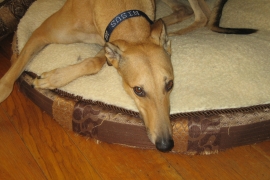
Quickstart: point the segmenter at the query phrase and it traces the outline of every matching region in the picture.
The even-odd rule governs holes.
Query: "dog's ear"
[[[164,48],[169,55],[171,55],[171,43],[169,39],[168,38],[164,22],[163,23],[162,19],[159,19],[152,25],[151,30],[151,37],[155,40],[156,44],[158,44]]]
[[[111,65],[115,67],[116,68],[118,68],[120,60],[121,60],[122,56],[122,52],[119,47],[111,43],[107,42],[104,47],[105,49],[105,56],[107,57],[107,61],[108,65]]]

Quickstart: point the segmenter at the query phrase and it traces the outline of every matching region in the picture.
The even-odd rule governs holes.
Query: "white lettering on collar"
[[[115,16],[114,20],[112,20],[110,24],[113,28],[119,24],[128,17],[139,16],[140,16],[140,15],[139,11],[136,11],[132,10],[127,12],[122,13],[116,17]]]

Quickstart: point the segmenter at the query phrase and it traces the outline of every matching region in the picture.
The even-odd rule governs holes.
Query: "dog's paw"
[[[63,69],[56,69],[51,71],[42,73],[41,75],[34,79],[33,84],[32,82],[32,86],[33,88],[48,89],[53,89],[61,87],[65,85],[69,82],[68,78],[69,76],[65,70]]]

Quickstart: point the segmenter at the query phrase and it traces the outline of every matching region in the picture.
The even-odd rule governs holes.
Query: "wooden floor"
[[[59,125],[55,121],[19,92],[18,87],[15,86],[11,96],[0,105],[0,180],[23,179],[31,180],[50,179],[58,180],[67,179],[145,179],[171,179],[185,179],[190,180],[205,179],[209,180],[216,179],[246,179],[255,180],[270,179],[270,141],[248,146],[231,149],[216,155],[202,156],[191,156],[168,153],[161,153],[155,150],[144,150],[136,149],[103,143],[98,144],[92,139],[86,139],[64,129]],[[0,42],[0,78],[7,71],[10,65],[9,60],[11,53],[11,43],[12,35]]]

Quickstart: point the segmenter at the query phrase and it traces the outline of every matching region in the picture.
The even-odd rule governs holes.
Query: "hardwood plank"
[[[1,104],[3,108],[11,119],[18,132],[35,159],[44,172],[47,178],[52,179],[100,179],[99,175],[96,172],[91,165],[85,158],[83,154],[77,148],[60,125],[55,122],[51,117],[44,113],[34,104],[23,96],[18,90],[17,86],[15,86],[14,90],[9,98]]]
[[[258,153],[250,146],[242,146],[240,147],[231,149],[220,153],[220,156],[216,155],[217,160],[220,162],[220,161],[224,163],[224,167],[233,169],[233,170],[243,177],[240,179],[268,179],[270,178],[270,174],[269,169],[270,161],[263,156],[262,154]]]
[[[104,143],[96,144],[94,140],[92,139],[85,140],[85,138],[80,136],[76,136],[73,132],[69,132],[70,136],[74,142],[80,149],[87,159],[92,162],[93,167],[99,171],[103,179],[182,179],[179,173],[173,168],[171,166],[169,162],[161,156],[161,153],[156,150],[147,150],[137,149],[110,144]]]
[[[133,149],[125,147],[124,149],[124,153],[128,155],[124,158],[124,160],[129,169],[134,169],[134,170],[139,177],[141,179],[145,178],[158,179],[182,179],[181,175],[176,171],[166,159],[162,157],[162,153],[156,150],[147,150]],[[124,147],[118,146],[117,147],[113,147],[113,149],[114,153],[118,153],[120,157],[118,158],[123,158],[122,153],[119,152],[122,152]],[[112,149],[112,145],[108,147]]]
[[[265,156],[265,159],[266,157],[269,161],[270,159],[270,141],[267,141],[253,145],[252,146],[253,148],[261,154]]]
[[[239,179],[270,179],[270,174],[269,169],[270,161],[264,157],[261,153],[257,153],[251,146],[244,146],[232,149],[223,152],[219,152],[219,154],[204,156],[200,155],[194,156],[184,156],[186,157],[170,154],[163,154],[168,160],[177,170],[182,175],[184,179]]]
[[[10,179],[8,180],[15,179],[46,179],[41,169],[25,145],[13,126],[7,117],[1,106],[0,108],[0,153],[0,157],[1,161],[0,166],[0,179]]]

